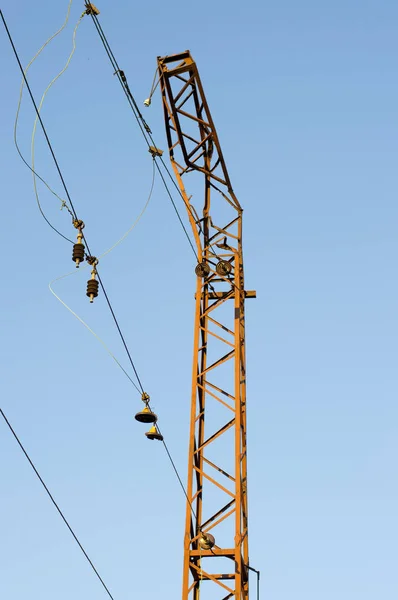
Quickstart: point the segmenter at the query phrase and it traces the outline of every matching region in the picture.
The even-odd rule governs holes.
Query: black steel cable
[[[125,94],[145,140],[149,148],[152,144],[156,149],[157,146],[154,140],[150,129],[142,115],[127,82],[123,72],[120,68],[110,46],[99,21],[95,14],[90,13],[94,24],[110,61],[115,74],[116,74]],[[183,198],[182,194],[167,166],[163,158],[161,157],[155,157],[155,164],[177,216],[197,261],[198,261],[198,256],[187,230],[180,215],[177,207],[156,159],[159,158],[171,181],[176,188],[179,195]],[[86,8],[90,4],[86,1]]]
[[[120,82],[138,123],[141,131],[149,148],[150,146],[145,131],[146,131],[154,147],[157,147],[151,135],[150,130],[142,116],[135,100],[124,77],[121,76],[121,71],[100,24],[95,14],[90,13],[96,28],[112,66]],[[197,260],[198,256],[176,206],[166,182],[163,174],[155,157],[154,158],[155,164],[174,208],[178,218],[187,238]],[[166,452],[179,483],[192,512],[193,516],[197,519],[197,517],[184,485],[166,443],[163,438],[162,441]],[[172,181],[176,185],[161,156],[160,158]],[[158,425],[156,425],[159,434],[162,435]],[[86,7],[90,4],[86,1]],[[141,118],[143,124],[139,123]],[[181,191],[177,188],[182,197]]]
[[[49,148],[57,170],[74,215],[77,220],[77,215],[75,210],[66,185],[56,157],[41,117],[40,113],[38,109],[33,95],[25,74],[15,46],[6,22],[3,13],[0,8],[0,15],[11,45],[15,56],[24,79],[25,84],[27,88],[41,126]]]
[[[129,87],[126,79],[118,64],[96,15],[90,12],[94,24],[116,75],[129,102],[131,108],[136,119],[142,134],[149,148],[151,145],[147,138],[151,141],[153,146],[158,148],[152,136],[151,131],[144,119]],[[174,209],[196,259],[199,263],[198,255],[180,215],[171,193],[168,187],[163,174],[157,161],[155,156],[154,158],[155,164]],[[163,444],[174,471],[195,519],[198,520],[184,485],[169,451],[166,443],[163,438]],[[162,157],[160,156],[160,160],[169,177],[173,183],[182,199],[185,200]],[[89,1],[85,0],[86,7],[89,8]],[[209,284],[210,288],[214,291],[213,285]],[[160,428],[157,426],[158,431],[161,436]]]
[[[44,134],[53,159],[63,186],[75,219],[78,220],[77,214],[72,201],[52,146],[48,135],[39,111],[32,92],[28,81],[24,71],[15,46],[6,22],[2,11],[0,8],[0,15],[2,20],[19,67],[22,74],[32,102]],[[141,389],[143,394],[144,390],[136,368],[128,348],[124,337],[101,278],[97,270],[98,279],[114,321],[128,356],[129,360]],[[85,235],[83,233],[83,238],[86,244],[88,254],[92,255]]]
[[[63,234],[54,226],[52,224],[46,216],[40,205],[38,207],[41,214],[44,219],[49,226],[61,237],[72,244],[74,244],[73,240],[72,240]],[[18,144],[16,144],[16,148],[19,155],[22,160],[25,164],[35,176],[45,184],[46,184],[45,180],[33,169],[25,159],[19,149]]]
[[[162,442],[171,464],[182,490],[189,505],[193,516],[197,521],[197,517],[192,505],[191,501],[190,501],[185,487],[180,476],[176,466],[165,441],[157,423],[156,428],[158,432],[162,438]]]
[[[95,574],[101,583],[111,600],[115,600],[112,595],[84,548],[54,498],[38,471],[30,457],[21,442],[15,431],[11,425],[2,409],[0,407],[0,412],[4,420],[19,446],[29,463],[53,504],[82,552],[92,568]]]
[[[151,130],[142,115],[135,99],[128,85],[127,80],[116,59],[96,14],[90,11],[91,16],[94,24],[116,75],[128,100],[133,113],[136,119],[142,134],[149,148],[152,146],[158,148],[153,138]],[[176,214],[185,235],[198,263],[199,261],[198,254],[193,244],[169,189],[156,159],[158,158],[175,188],[185,204],[184,197],[162,156],[154,156],[155,164]],[[210,247],[215,257],[219,260],[221,259],[210,242]],[[85,2],[87,10],[91,4],[87,0]],[[209,287],[214,291],[213,287],[209,282]],[[201,231],[200,224],[197,225]],[[191,215],[195,218],[191,210]]]

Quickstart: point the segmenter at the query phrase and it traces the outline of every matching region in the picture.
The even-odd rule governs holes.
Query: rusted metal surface
[[[244,290],[242,243],[242,209],[234,193],[196,65],[187,50],[179,54],[158,59],[158,65],[170,159],[186,208],[195,239],[198,259],[194,342],[187,492],[189,500],[186,510],[183,577],[183,600],[214,598],[244,600],[248,599],[248,521],[247,498],[246,413],[245,317],[244,309],[245,297],[255,298],[255,292]],[[186,192],[193,172],[199,173],[204,183],[204,200],[194,201]],[[199,543],[202,534],[211,533],[215,538],[215,546],[207,551]],[[215,269],[221,260],[232,266],[228,274],[228,268]],[[202,263],[208,265],[208,270],[202,268]]]

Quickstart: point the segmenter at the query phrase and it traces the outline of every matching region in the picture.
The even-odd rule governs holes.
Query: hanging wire
[[[53,85],[63,74],[68,68],[76,49],[76,36],[78,28],[82,21],[82,20],[86,13],[83,12],[76,24],[73,32],[72,41],[72,49],[70,54],[64,67],[50,83],[47,87],[42,96],[35,119],[32,133],[31,144],[31,161],[32,165],[31,169],[33,178],[34,190],[38,206],[41,210],[41,207],[37,187],[35,169],[35,139],[38,120],[46,95]],[[74,216],[66,201],[60,198],[55,194],[61,200],[61,209],[65,207],[73,219]],[[50,191],[52,191],[50,187]]]
[[[142,115],[127,82],[124,72],[120,68],[113,53],[96,14],[90,11],[91,16],[97,31],[110,61],[115,74],[117,76],[135,117],[148,147],[152,146],[158,148],[152,136],[152,132]],[[199,263],[198,255],[180,215],[171,193],[168,187],[164,176],[155,156],[154,162],[180,223],[196,259]],[[169,451],[164,439],[163,444],[177,478],[189,505],[192,513],[197,522],[197,517],[184,485]],[[183,200],[184,198],[162,157],[158,157],[176,189]],[[211,290],[215,291],[211,283],[208,283]],[[88,9],[90,3],[86,0],[85,4]],[[157,424],[156,426],[159,434],[162,435]]]
[[[195,511],[189,498],[187,492],[180,475],[166,443],[159,427],[156,422],[156,428],[158,432],[163,438],[162,442],[168,457],[176,476],[181,488],[190,507],[190,510],[196,521],[197,520],[197,516]],[[150,404],[148,401],[148,407]],[[201,528],[200,531],[201,533]]]
[[[21,83],[18,103],[15,121],[14,124],[14,143],[21,159],[24,163],[47,188],[49,191],[63,203],[64,201],[49,185],[38,173],[33,170],[31,166],[24,157],[19,147],[17,136],[17,132],[19,116],[23,94],[23,90],[25,83],[25,78],[29,69],[33,63],[50,42],[62,32],[66,26],[69,20],[72,0],[69,0],[67,12],[65,20],[61,27],[51,36],[48,39],[40,48],[28,64],[23,73],[24,76]],[[43,211],[39,201],[38,202],[38,207],[42,216],[47,223],[56,233],[67,241],[73,244],[73,241],[63,234],[56,228],[52,224],[48,219]]]
[[[0,407],[0,413],[23,453],[46,492],[48,496],[70,532],[97,577],[111,600],[115,600],[89,556],[59,506],[42,478],[33,462],[6,416],[2,409]]]
[[[95,338],[99,341],[106,351],[120,368],[138,392],[141,394],[141,391],[113,353],[97,333],[92,330],[86,322],[63,301],[55,292],[52,286],[57,282],[80,272],[76,270],[52,280],[49,284],[49,288],[51,292],[55,297],[78,321],[84,325],[89,332],[93,334]],[[132,225],[118,241],[100,255],[98,259],[101,259],[115,249],[133,230],[141,219],[145,212],[151,199],[154,187],[155,179],[155,170],[153,165],[152,174],[152,178],[150,191],[148,197],[144,206],[140,213]],[[88,265],[84,265],[80,270],[81,273]]]
[[[75,219],[78,220],[76,211],[72,201],[67,187],[58,162],[36,103],[14,43],[2,11],[0,8],[0,15],[12,48],[35,110],[56,167],[71,209]],[[138,382],[140,390],[144,395],[144,390],[133,360],[110,301],[100,275],[97,270],[98,280],[118,331],[133,370]],[[193,514],[196,519],[196,516],[180,476],[165,442],[163,441],[167,454]],[[123,85],[123,88],[133,107],[141,114],[132,96]],[[154,162],[171,199],[172,197],[165,182],[164,177],[156,160]],[[141,118],[144,125],[142,125],[135,111],[134,112],[142,132],[144,126],[149,129],[141,115]],[[180,220],[192,248],[197,259],[197,255],[187,232],[181,220]],[[83,236],[89,256],[91,253],[86,238],[83,234]],[[123,84],[120,73],[121,72],[117,72],[119,80]],[[108,56],[112,56],[108,51]],[[146,136],[144,135],[149,146]],[[85,5],[88,6],[88,1]],[[177,208],[175,207],[177,213]]]
[[[152,136],[152,133],[142,114],[134,97],[129,87],[124,73],[120,68],[118,64],[107,39],[104,33],[100,23],[96,15],[91,12],[90,14],[99,36],[102,42],[111,64],[115,75],[117,75],[119,81],[126,96],[144,138],[149,148],[151,145],[158,148]],[[156,167],[162,180],[164,186],[175,211],[178,219],[197,261],[199,262],[197,252],[194,246],[169,189],[166,182],[157,160],[155,158]],[[161,155],[159,159],[180,196],[183,198],[182,194]],[[86,7],[89,7],[89,2],[85,0]]]
[[[71,198],[55,154],[39,111],[29,84],[25,74],[17,51],[2,11],[0,8],[0,15],[8,37],[19,67],[20,71],[22,74],[32,102],[39,120],[41,126],[50,151],[52,156],[72,211],[75,219],[78,220],[77,214]],[[109,298],[102,280],[97,269],[98,280],[120,337],[141,390],[144,393],[143,387],[133,360],[125,339]],[[83,239],[84,239],[88,254],[92,256],[86,236],[83,233]]]
[[[96,14],[90,11],[90,15],[112,66],[115,76],[116,74],[126,96],[144,139],[149,148],[152,146],[157,148],[150,128],[143,117],[128,84],[125,74],[120,68]],[[198,254],[183,221],[157,160],[158,157],[167,174],[183,201],[185,206],[190,210],[192,217],[196,220],[191,208],[185,202],[184,197],[162,156],[155,156],[155,164],[179,222],[195,257],[197,262],[199,262]],[[219,260],[221,260],[211,243],[210,247],[215,257]],[[223,277],[223,279],[237,289],[236,284],[227,278]],[[216,292],[212,284],[208,282],[209,288],[214,292]],[[88,10],[91,3],[86,0],[85,4]],[[201,232],[200,223],[198,227]]]

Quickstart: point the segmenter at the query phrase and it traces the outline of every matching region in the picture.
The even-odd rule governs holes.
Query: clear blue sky
[[[157,56],[190,49],[198,64],[233,183],[244,210],[246,288],[257,290],[258,298],[247,305],[249,436],[250,563],[262,572],[262,600],[394,600],[398,597],[397,370],[398,346],[397,222],[398,98],[398,5],[393,0],[249,2],[99,2],[101,24],[139,102],[148,96]],[[0,127],[2,258],[0,397],[4,409],[117,600],[180,598],[185,504],[161,445],[147,442],[133,416],[140,406],[138,395],[98,343],[50,294],[47,282],[73,269],[69,247],[48,228],[36,208],[30,172],[19,160],[11,139],[21,77],[4,32],[0,27],[0,59],[2,78]],[[186,474],[195,275],[192,255],[159,180],[148,210],[132,236],[100,264],[102,275],[180,473]],[[84,19],[78,34],[76,54],[69,69],[47,96],[43,116],[71,193],[95,253],[100,253],[119,237],[142,209],[150,187],[151,160],[90,20]],[[7,430],[0,421],[0,597],[10,600],[79,600],[107,598]],[[68,2],[22,1],[1,4],[24,64],[62,23]],[[107,342],[126,366],[127,362],[102,297],[90,307],[85,296],[85,271],[58,284],[56,290]],[[70,50],[73,27],[84,7],[74,1],[69,27],[31,68],[30,80],[37,99],[64,63]],[[41,135],[37,139],[37,169],[58,190],[62,189]],[[68,219],[52,196],[40,188],[47,216],[68,235],[74,235]],[[34,113],[25,95],[19,130],[21,147],[28,156]],[[146,114],[159,146],[166,148],[159,94]]]

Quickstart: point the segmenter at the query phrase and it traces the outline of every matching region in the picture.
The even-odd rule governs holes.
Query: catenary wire
[[[120,69],[114,56],[107,42],[104,34],[96,16],[91,13],[92,18],[102,41],[109,58],[128,99],[140,128],[148,145],[150,145],[145,134],[144,128],[148,133],[148,128],[129,89],[128,84],[124,85],[122,78],[120,75]],[[197,519],[196,514],[190,501],[185,487],[180,476],[167,445],[163,438],[163,445],[182,490],[186,498],[193,516]],[[194,247],[177,209],[162,172],[154,156],[154,162],[172,203],[181,224],[196,258],[198,259],[196,251]],[[158,425],[155,425],[160,435],[162,435]],[[144,125],[140,124],[139,115]],[[152,138],[153,146],[157,147]],[[134,109],[136,109],[139,116],[138,117]],[[89,3],[86,0],[86,7]]]
[[[47,133],[47,132],[41,117],[35,100],[28,81],[24,71],[17,51],[3,13],[0,8],[0,15],[9,40],[21,72],[30,97],[44,134],[48,146],[61,181],[75,218],[77,219],[77,215],[72,202],[64,179],[55,154]]]
[[[0,15],[15,56],[20,70],[22,74],[32,102],[40,123],[56,167],[67,197],[75,219],[77,220],[77,214],[72,201],[53,149],[45,127],[29,84],[25,74],[17,51],[8,27],[2,11],[0,8]],[[97,272],[98,280],[121,339],[127,353],[129,360],[142,392],[144,394],[144,390],[136,368],[118,321],[98,270]],[[83,236],[89,256],[91,254],[87,239],[83,233]]]
[[[190,501],[185,487],[177,469],[173,459],[166,443],[163,438],[162,442],[170,462],[177,478],[181,488],[190,507],[191,512],[195,519],[197,520],[196,512],[193,508],[191,501]],[[156,427],[157,429],[159,434],[162,435],[160,430],[157,424],[156,423]]]
[[[124,373],[138,392],[140,392],[140,390],[133,380],[118,360],[105,343],[76,312],[75,312],[59,297],[53,289],[52,285],[61,280],[69,276],[73,275],[77,272],[76,270],[61,276],[53,280],[49,283],[49,288],[51,292],[54,296],[75,318],[86,327],[87,330],[99,341],[106,351],[116,363]]]
[[[14,125],[14,143],[21,159],[24,163],[47,188],[47,189],[63,203],[64,201],[49,185],[31,166],[26,160],[23,155],[18,144],[17,132],[19,116],[23,94],[23,90],[25,83],[25,79],[22,78],[16,115]],[[28,64],[23,73],[26,75],[31,66],[48,44],[63,31],[69,21],[71,6],[73,0],[69,0],[66,18],[61,27],[52,35],[48,39],[40,48]],[[56,228],[51,223],[45,215],[39,202],[38,203],[38,207],[42,216],[50,227],[59,235],[67,241],[73,244],[73,241],[63,234]]]
[[[142,134],[149,148],[152,144],[156,148],[158,148],[153,138],[151,130],[142,115],[131,91],[124,73],[120,68],[114,55],[96,14],[90,11],[93,22],[112,66],[126,96]],[[156,158],[158,158],[185,205],[190,210],[192,217],[197,221],[190,208],[186,204],[182,193],[174,179],[162,156],[159,156],[155,158],[155,164],[178,219],[196,259],[199,262],[198,254],[194,246],[175,203]],[[211,243],[210,247],[215,257],[219,260],[221,260]],[[236,288],[236,284],[227,278],[223,278],[229,283]],[[85,0],[85,4],[88,10],[91,3]],[[208,284],[213,293],[215,291],[210,281]],[[200,224],[197,225],[201,231]]]
[[[146,143],[150,148],[151,142],[155,148],[158,148],[152,136],[151,131],[141,113],[127,82],[123,72],[120,68],[112,51],[98,19],[95,14],[90,13],[95,26],[116,75],[128,100]],[[167,185],[164,177],[157,160],[155,160],[156,166],[161,177],[167,193],[175,211],[181,226],[195,256],[198,261],[198,256],[194,246],[187,230],[180,215],[171,193]],[[170,179],[182,198],[183,197],[167,166],[162,157],[159,158]],[[90,4],[86,1],[87,8]]]
[[[41,484],[45,490],[52,503],[56,509],[85,557],[111,600],[115,600],[89,556],[60,508],[41,476],[33,462],[6,416],[3,410],[0,407],[0,412],[5,422],[19,446]]]
[[[19,67],[22,74],[32,102],[34,107],[58,172],[60,178],[75,218],[77,220],[77,214],[70,196],[64,179],[40,114],[30,87],[25,74],[14,43],[2,11],[0,8],[0,15]],[[99,273],[97,272],[98,279],[114,321],[134,372],[142,392],[144,395],[144,390],[126,342],[117,319],[103,283]],[[165,443],[166,452],[177,475],[181,486],[195,516],[195,514],[188,498],[187,493],[173,461],[170,453]],[[196,257],[198,257],[190,239],[184,227],[186,233]],[[154,161],[160,174],[163,182],[164,178],[156,161]],[[87,250],[91,254],[86,237],[83,236],[84,241],[86,242]],[[117,74],[122,84],[120,77],[120,73]],[[131,100],[130,96],[126,93],[127,97]],[[139,124],[141,129],[141,122]],[[136,117],[138,122],[138,117]]]
[[[36,115],[32,132],[31,143],[31,158],[32,168],[31,168],[33,179],[34,190],[37,203],[40,209],[40,203],[37,186],[35,171],[35,138],[37,129],[38,115],[41,111],[45,99],[47,94],[56,81],[60,78],[67,69],[76,50],[76,36],[78,28],[82,21],[82,20],[86,13],[84,12],[80,17],[75,26],[72,37],[72,49],[65,65],[59,73],[54,77],[45,90],[38,107],[38,114]],[[61,208],[65,207],[73,220],[74,215],[65,200],[59,198],[61,202]]]
[[[112,66],[117,76],[131,107],[140,129],[147,144],[150,148],[149,138],[155,148],[158,148],[153,139],[150,128],[142,116],[137,104],[131,92],[124,74],[121,70],[112,51],[96,15],[90,12],[93,21]],[[197,261],[198,256],[188,233],[180,215],[171,193],[168,187],[163,174],[154,156],[154,162],[179,220]],[[193,515],[197,519],[196,515],[185,488],[177,469],[166,444],[163,438],[165,449],[183,492],[187,500]],[[184,199],[179,189],[162,157],[160,156],[161,162],[182,199]],[[89,1],[85,0],[86,7],[89,7]],[[209,287],[214,290],[213,286],[209,283]],[[158,432],[161,434],[159,427],[157,426]]]
[[[67,274],[61,276],[53,280],[49,284],[49,288],[51,292],[55,297],[78,321],[84,325],[89,332],[93,334],[96,339],[100,342],[106,351],[120,368],[138,392],[141,393],[138,387],[116,357],[97,333],[93,331],[85,321],[62,300],[55,292],[52,287],[56,282],[78,273],[77,269]],[[101,259],[115,249],[131,232],[139,222],[146,210],[151,199],[155,181],[155,176],[156,172],[153,164],[151,186],[149,194],[145,204],[140,213],[132,225],[118,241],[100,255],[98,259]],[[86,269],[88,265],[84,265],[80,270]]]

